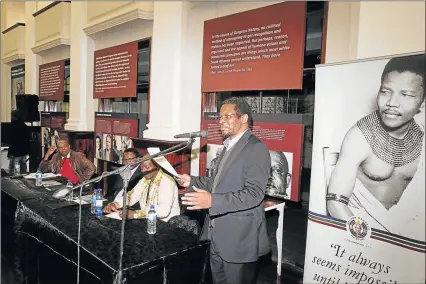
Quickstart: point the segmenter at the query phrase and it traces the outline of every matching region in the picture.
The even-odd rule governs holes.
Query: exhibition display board
[[[123,153],[126,149],[133,147],[132,138],[138,137],[138,118],[137,114],[119,113],[101,113],[97,112],[95,115],[95,158],[122,164]]]
[[[96,51],[94,53],[94,98],[111,98],[132,97],[136,97],[137,91],[138,47],[138,42],[132,42]]]
[[[302,89],[303,66],[305,47],[306,2],[285,2],[210,20],[204,22],[202,81],[202,92],[256,90]]]
[[[65,60],[58,61],[40,65],[39,68],[39,99],[42,101],[46,101],[51,100],[60,101],[64,100],[64,90],[65,68]]]
[[[300,200],[300,182],[302,151],[304,127],[301,120],[301,116],[294,115],[291,117],[285,115],[253,115],[254,124],[251,128],[252,133],[266,144],[270,151],[271,161],[271,172],[266,191],[267,195],[275,198],[291,200],[296,202]],[[205,113],[203,121],[202,129],[208,131],[208,139],[201,139],[200,147],[202,150],[200,156],[200,175],[204,175],[214,177],[217,166],[218,159],[223,149],[223,143],[217,113]],[[291,119],[295,120],[293,124],[282,123]]]
[[[313,145],[313,154],[308,227],[303,283],[372,283],[376,284],[391,283],[425,283],[425,134],[425,103],[424,99],[425,53],[318,66],[316,70],[316,94]]]

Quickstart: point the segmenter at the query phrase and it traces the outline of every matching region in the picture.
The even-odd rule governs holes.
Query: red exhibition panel
[[[96,51],[94,53],[94,98],[111,98],[132,97],[136,97],[137,81],[137,68],[138,46],[137,41],[124,44]]]
[[[257,90],[302,89],[303,67],[305,44],[306,2],[285,2],[253,10],[214,19],[204,22],[202,81],[202,92]]]
[[[252,133],[264,142],[270,151],[286,153],[288,161],[291,165],[291,169],[287,169],[291,174],[291,190],[288,199],[296,202],[300,200],[300,183],[302,163],[303,140],[304,128],[304,124],[286,124],[270,122],[255,122],[252,128]],[[200,156],[200,175],[205,175],[207,166],[207,145],[222,145],[222,139],[219,125],[217,120],[204,120],[202,126],[203,130],[208,130],[209,134],[209,139],[201,139],[200,147],[202,150]],[[289,158],[291,155],[291,162]]]
[[[111,117],[95,117],[95,133],[103,133],[115,135],[124,136],[135,138],[139,137],[138,136],[138,119],[130,119]]]
[[[61,101],[64,99],[65,61],[63,60],[45,64],[39,66],[39,101],[56,100]]]

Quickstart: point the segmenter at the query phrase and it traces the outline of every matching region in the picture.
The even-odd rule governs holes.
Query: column
[[[35,20],[33,15],[37,10],[37,1],[31,2],[25,2],[25,66],[25,94],[38,94],[38,65],[42,64],[42,60],[40,56],[34,53],[31,49],[35,44]],[[39,110],[42,111],[44,110],[44,103],[40,101],[39,106]],[[38,125],[38,122],[35,122],[34,125]]]
[[[70,97],[69,118],[65,127],[66,130],[82,131],[94,131],[94,119],[93,106],[94,102],[93,95],[93,75],[94,45],[93,40],[84,33],[83,29],[86,25],[87,19],[87,2],[79,1],[73,1],[71,4],[71,36],[70,59]]]
[[[0,60],[0,69],[1,73],[0,78],[0,92],[1,96],[0,105],[0,110],[1,122],[5,122],[8,121],[7,112],[8,112],[7,103],[7,87],[6,85],[7,79],[5,75],[7,71],[7,65],[2,62],[4,61]],[[7,23],[6,18],[6,6],[4,2],[0,3],[1,7],[0,11],[1,13],[0,19],[1,21],[1,30],[3,31],[6,27]],[[3,44],[3,35],[1,32],[0,37]],[[2,51],[1,57],[3,57],[3,53]]]
[[[184,51],[185,34],[188,3],[179,1],[175,2],[160,2],[154,1],[154,13],[151,58],[150,99],[150,122],[147,129],[144,133],[144,137],[149,138],[163,140],[173,140],[173,136],[181,131],[182,127],[185,123],[181,119],[182,107],[184,107],[185,101],[184,92],[182,83],[184,74],[183,70],[185,49]],[[201,113],[196,109],[197,117]]]
[[[356,59],[357,52],[358,38],[359,15],[360,9],[360,2],[343,2],[333,1],[328,3],[328,21],[327,26],[325,58],[326,63],[338,62]]]
[[[11,78],[10,77],[10,67],[8,64],[4,64],[1,60],[1,81],[0,85],[1,91],[1,99],[0,106],[1,122],[10,122],[11,106],[11,101],[10,82]]]

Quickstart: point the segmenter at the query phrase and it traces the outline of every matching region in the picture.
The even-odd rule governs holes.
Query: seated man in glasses
[[[141,163],[140,167],[143,177],[136,185],[134,188],[127,193],[128,200],[126,200],[128,206],[134,206],[139,203],[140,210],[135,210],[129,209],[127,212],[127,219],[137,219],[146,216],[150,208],[150,204],[154,204],[157,215],[157,218],[167,222],[171,218],[180,214],[180,209],[178,199],[178,189],[175,180],[169,175],[165,173],[157,163],[151,160],[149,160]],[[120,198],[109,204],[104,209],[104,213],[109,213],[117,211],[122,207],[124,199]]]
[[[122,200],[123,190],[123,180],[120,175],[117,175],[116,181],[112,187],[108,191],[106,196],[109,201],[113,201]],[[129,181],[128,190],[133,189],[136,184],[142,179],[142,173],[139,165],[137,165],[130,167],[132,175]],[[123,156],[123,165],[127,165],[136,161],[136,159],[140,157],[138,150],[134,148],[129,148],[124,151]]]

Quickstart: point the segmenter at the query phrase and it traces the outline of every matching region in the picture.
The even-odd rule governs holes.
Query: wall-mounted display
[[[287,1],[285,2],[210,20],[204,22],[202,81],[202,92],[257,90],[302,89],[303,67],[305,48],[306,2]]]
[[[64,89],[65,67],[65,60],[61,60],[55,62],[44,64],[39,66],[39,94],[40,100],[45,100],[43,101],[52,100],[60,101],[64,100]]]
[[[285,124],[286,116],[274,115],[253,115],[254,124],[251,128],[252,133],[264,142],[270,151],[271,161],[271,171],[266,190],[266,194],[272,197],[291,200],[296,202],[300,200],[300,184],[301,166],[303,143],[303,124]],[[217,161],[220,154],[223,149],[223,141],[218,120],[216,118],[218,113],[205,113],[202,129],[209,131],[209,139],[201,139],[201,148],[205,150],[200,154],[200,174],[206,174],[207,176],[214,177],[217,166]]]
[[[137,86],[138,42],[131,42],[125,44],[95,51],[94,54],[94,98],[108,98],[131,97],[136,97]]]
[[[14,110],[17,108],[16,105],[16,95],[21,95],[25,94],[25,64],[15,66],[11,67],[11,109]]]

